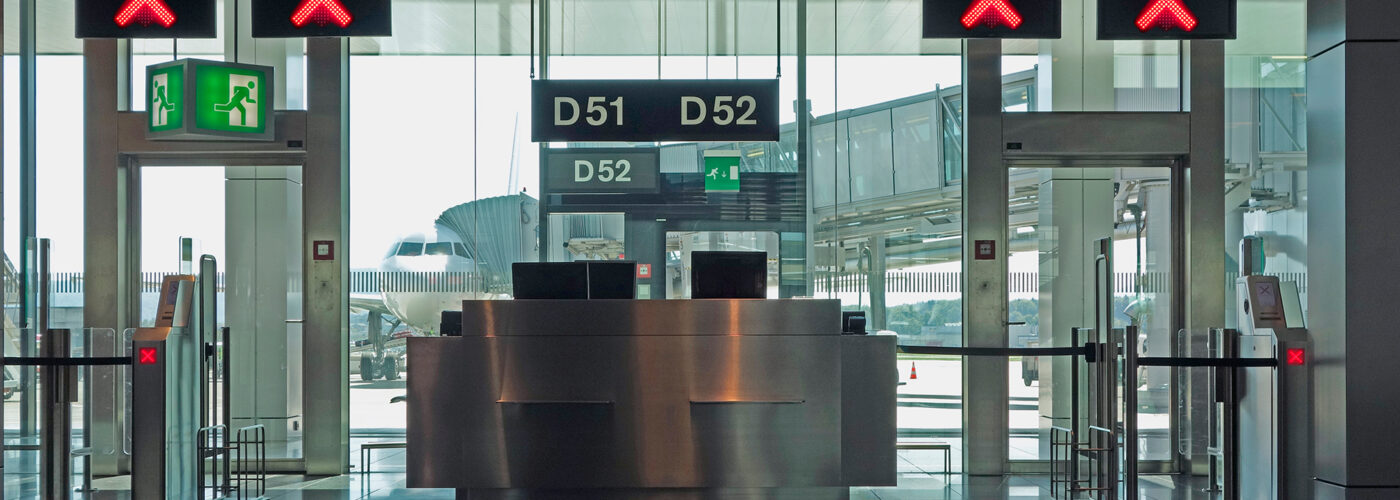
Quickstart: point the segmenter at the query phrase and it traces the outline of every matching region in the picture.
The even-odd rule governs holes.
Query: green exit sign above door
[[[269,141],[274,139],[272,67],[191,59],[183,59],[147,67],[146,85],[148,124],[147,137],[154,140],[226,141],[230,140]]]
[[[739,173],[741,161],[740,153],[736,151],[726,151],[706,150],[703,156],[705,191],[709,193],[720,192],[740,192],[740,187]]]

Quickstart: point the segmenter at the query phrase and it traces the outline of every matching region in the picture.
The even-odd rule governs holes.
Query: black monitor
[[[445,310],[441,312],[441,320],[439,334],[443,336],[461,336],[463,323],[462,320],[462,311]]]
[[[588,268],[585,262],[546,263],[534,262],[518,262],[512,264],[513,295],[515,299],[587,299],[589,294]]]
[[[587,263],[589,299],[634,299],[636,294],[636,270],[637,266],[635,261],[589,261]]]
[[[760,299],[767,297],[767,254],[763,252],[741,252],[697,251],[691,253],[691,296],[695,299],[725,298],[729,299],[738,298]]]

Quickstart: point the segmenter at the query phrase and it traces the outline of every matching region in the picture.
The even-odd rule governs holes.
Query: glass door
[[[160,282],[166,275],[188,272],[181,263],[192,260],[197,273],[201,255],[211,255],[216,261],[216,326],[229,328],[229,341],[222,352],[229,357],[229,372],[220,374],[222,383],[229,386],[230,433],[236,434],[238,429],[259,425],[265,427],[269,460],[300,460],[303,456],[302,386],[303,366],[302,339],[302,194],[301,166],[173,165],[165,161],[158,166],[142,165],[137,168],[134,192],[139,198],[139,273],[133,287],[139,290],[139,326],[154,325]],[[196,246],[187,250],[178,245],[181,238],[192,238]],[[197,384],[194,380],[176,383]]]
[[[1114,291],[1110,310],[1115,330],[1131,325],[1140,328],[1139,355],[1169,356],[1173,340],[1171,278],[1174,246],[1171,194],[1171,166],[1122,166],[1086,161],[1083,167],[1010,168],[1008,247],[1008,342],[1011,347],[1066,347],[1090,341],[1070,338],[1073,327],[1092,328],[1094,323],[1094,241],[1112,237]],[[1014,460],[1050,460],[1051,427],[1070,427],[1071,363],[1083,363],[1071,358],[1013,357],[1009,359],[1009,459]],[[1170,460],[1170,372],[1165,368],[1144,368],[1122,383],[1126,390],[1137,390],[1139,404],[1136,409],[1140,432],[1140,460]],[[1080,391],[1080,409],[1085,409],[1086,391]]]

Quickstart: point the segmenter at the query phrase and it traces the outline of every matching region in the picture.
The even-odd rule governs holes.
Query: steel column
[[[88,328],[114,328],[118,334],[132,324],[128,322],[129,312],[128,295],[119,289],[120,276],[128,270],[129,253],[121,245],[121,233],[126,231],[125,221],[126,207],[121,191],[122,166],[119,160],[118,142],[119,132],[115,125],[118,106],[117,64],[118,60],[117,40],[83,40],[84,53],[84,174],[83,178],[84,256],[83,325]],[[95,391],[91,404],[94,408],[93,440],[99,451],[92,456],[94,473],[100,475],[120,474],[125,460],[117,451],[121,449],[122,407],[120,393],[113,391]],[[116,376],[121,371],[110,367],[94,367],[93,380],[102,387],[118,387]],[[116,356],[118,345],[101,343],[94,355]]]
[[[41,406],[40,473],[40,489],[42,498],[59,500],[71,498],[73,493],[69,483],[71,477],[72,427],[71,384],[76,368],[64,366],[45,366],[40,369],[43,388],[44,401]],[[50,358],[68,358],[71,354],[71,333],[67,329],[45,330],[40,356]]]
[[[1400,262],[1391,257],[1400,243],[1389,223],[1389,216],[1400,212],[1400,197],[1394,196],[1394,122],[1400,107],[1391,90],[1400,84],[1400,68],[1393,63],[1400,54],[1400,26],[1394,25],[1394,2],[1309,0],[1308,5],[1308,159],[1309,209],[1308,216],[1309,326],[1315,348],[1306,362],[1313,368],[1314,491],[1318,500],[1394,498],[1400,489],[1400,463],[1394,459],[1400,436],[1393,431],[1395,407],[1400,406],[1400,395],[1390,382],[1400,375],[1400,346],[1388,334],[1394,321],[1394,283],[1400,276]]]
[[[304,438],[307,474],[343,474],[349,469],[348,359],[349,309],[348,299],[349,154],[349,40],[344,38],[313,38],[307,40],[308,93],[307,152],[303,176],[316,181],[304,184],[303,200],[304,340],[302,362],[305,423]],[[314,241],[332,241],[339,252],[334,260],[314,260],[310,248]]]
[[[964,94],[963,139],[964,152],[962,210],[963,215],[963,323],[964,345],[970,347],[1007,347],[1007,328],[1008,294],[1007,284],[1008,170],[1002,159],[1001,40],[966,40],[964,44],[963,71]],[[963,360],[963,417],[964,470],[970,475],[1000,475],[1006,472],[1008,453],[1008,371],[1006,358],[969,358]],[[995,248],[993,259],[979,260],[976,255],[977,241],[991,241]]]

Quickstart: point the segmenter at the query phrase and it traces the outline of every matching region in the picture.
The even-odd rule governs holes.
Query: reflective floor
[[[417,499],[456,500],[451,490],[407,489],[405,485],[404,450],[376,450],[369,474],[353,473],[335,477],[271,476],[265,498],[280,500],[321,499],[350,500],[373,499]],[[851,498],[855,500],[952,499],[1051,499],[1047,476],[966,477],[959,475],[944,476],[941,472],[929,473],[902,465],[898,487],[853,488]],[[1217,500],[1218,494],[1200,492],[1205,483],[1202,477],[1183,480],[1173,476],[1142,476],[1141,481],[1142,500]],[[129,499],[129,480],[126,476],[96,480],[94,485],[99,491],[87,498],[104,499]],[[31,494],[35,477],[17,474],[6,474],[6,498],[37,498]],[[352,459],[358,467],[358,453]]]

